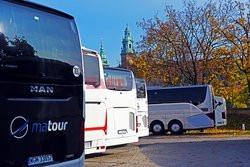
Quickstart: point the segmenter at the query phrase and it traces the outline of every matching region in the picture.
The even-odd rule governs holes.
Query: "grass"
[[[209,128],[211,129],[206,129],[203,131],[202,132],[198,130],[194,130],[188,131],[185,133],[188,135],[250,135],[250,130],[244,130],[246,131],[240,130],[236,130],[217,128],[218,129],[214,128]]]

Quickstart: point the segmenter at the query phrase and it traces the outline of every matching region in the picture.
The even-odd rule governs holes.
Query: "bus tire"
[[[150,125],[150,129],[154,136],[155,135],[160,135],[164,134],[165,130],[164,125],[161,121],[153,121]]]
[[[177,120],[174,120],[170,122],[168,126],[168,129],[172,135],[178,135],[183,134],[184,130],[183,131],[183,126],[181,122]]]

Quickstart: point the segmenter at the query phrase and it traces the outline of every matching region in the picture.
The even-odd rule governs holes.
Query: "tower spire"
[[[100,56],[102,60],[103,66],[109,66],[110,65],[108,60],[107,59],[107,58],[104,51],[103,45],[103,41],[101,40],[100,54]]]
[[[127,68],[127,66],[128,58],[132,56],[133,55],[135,55],[135,52],[133,44],[133,38],[128,24],[127,24],[124,32],[124,36],[122,40],[121,58],[121,63],[122,67]]]

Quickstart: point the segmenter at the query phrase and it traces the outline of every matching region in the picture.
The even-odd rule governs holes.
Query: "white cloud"
[[[0,23],[0,33],[4,33],[4,28],[3,24]]]

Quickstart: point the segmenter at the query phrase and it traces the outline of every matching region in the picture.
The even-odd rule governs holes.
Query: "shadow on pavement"
[[[114,153],[108,153],[109,150],[115,149],[127,146],[127,144],[122,144],[124,145],[112,146],[107,147],[107,148],[106,152],[102,153],[96,153],[88,155],[85,155],[85,158],[88,159],[99,157],[111,155]]]
[[[93,158],[107,156],[112,154],[110,153],[93,153],[95,154],[85,155],[85,159],[89,159]]]
[[[182,142],[162,143],[146,144],[142,144],[138,145],[142,152],[156,164],[160,166],[175,167],[190,167],[188,166],[197,167],[218,166],[222,167],[233,166],[250,167],[250,140],[226,140],[224,141],[196,141]]]

